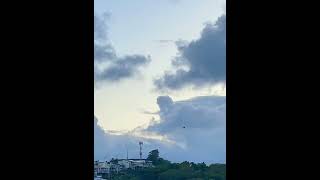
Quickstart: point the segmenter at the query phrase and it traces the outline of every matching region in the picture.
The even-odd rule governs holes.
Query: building
[[[122,160],[118,160],[118,164],[124,168],[125,169],[129,169],[130,167],[130,161],[126,159],[120,159]]]
[[[115,161],[105,162],[95,161],[94,164],[94,177],[95,179],[99,179],[101,177],[107,177],[111,174],[116,173],[118,173],[122,171],[130,169],[135,170],[153,167],[152,162],[145,159],[119,159]]]
[[[125,169],[132,169],[136,170],[137,169],[153,167],[152,162],[153,161],[149,161],[145,159],[119,159],[118,162],[118,164],[122,166]]]
[[[95,175],[107,174],[110,173],[111,167],[110,163],[108,162],[103,162],[95,161],[94,167],[94,171]]]
[[[102,176],[96,176],[95,175],[94,180],[106,180],[102,178]]]

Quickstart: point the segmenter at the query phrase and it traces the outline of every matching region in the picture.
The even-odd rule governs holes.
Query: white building
[[[111,167],[110,163],[106,162],[103,162],[95,161],[94,168],[95,175],[102,174],[108,174],[110,171]]]
[[[104,179],[100,176],[96,176],[95,175],[94,180],[106,180]]]
[[[130,167],[130,161],[125,159],[120,159],[122,160],[118,160],[118,164],[120,165],[125,169],[129,169]]]
[[[148,168],[153,166],[151,161],[149,161],[145,159],[120,159],[119,161],[118,159],[118,164],[122,166],[125,169],[135,169],[144,168]]]
[[[118,173],[124,170],[129,169],[137,170],[140,169],[153,167],[152,162],[145,159],[120,159],[114,162],[103,162],[95,161],[94,164],[94,174],[95,178],[98,178],[99,176],[108,174],[113,173]]]

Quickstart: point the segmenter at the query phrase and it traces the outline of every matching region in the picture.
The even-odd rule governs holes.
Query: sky
[[[157,148],[163,156],[173,161],[181,161],[186,160],[198,162],[225,162],[225,101],[226,91],[225,84],[226,80],[225,73],[225,0],[164,0],[160,1],[148,0],[95,0],[94,10],[95,14],[95,38],[94,56],[95,74],[94,114],[95,124],[95,159],[102,159],[117,156],[124,158],[127,148],[132,153],[132,157],[137,157],[138,141],[143,141],[145,154],[150,150]]]

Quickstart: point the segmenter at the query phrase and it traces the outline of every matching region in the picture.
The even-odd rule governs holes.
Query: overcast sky
[[[173,161],[179,161],[186,160],[210,162],[225,162],[225,81],[226,50],[225,43],[225,0],[163,0],[159,1],[149,0],[95,0],[95,58],[95,92],[94,96],[95,130],[95,159],[111,158],[113,156],[125,156],[127,147],[132,153],[132,157],[138,156],[138,141],[142,139],[145,143],[144,152],[158,147],[161,154]]]

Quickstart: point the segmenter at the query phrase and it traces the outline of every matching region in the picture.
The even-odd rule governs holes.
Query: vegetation
[[[110,161],[111,163],[116,164],[118,163],[118,159],[116,159],[112,158]]]
[[[226,164],[212,164],[208,166],[204,163],[195,163],[186,161],[181,163],[172,163],[169,161],[159,157],[159,150],[152,150],[149,154],[147,159],[153,162],[154,168],[150,168],[139,170],[130,170],[117,174],[112,175],[112,179],[117,180],[226,180]]]

